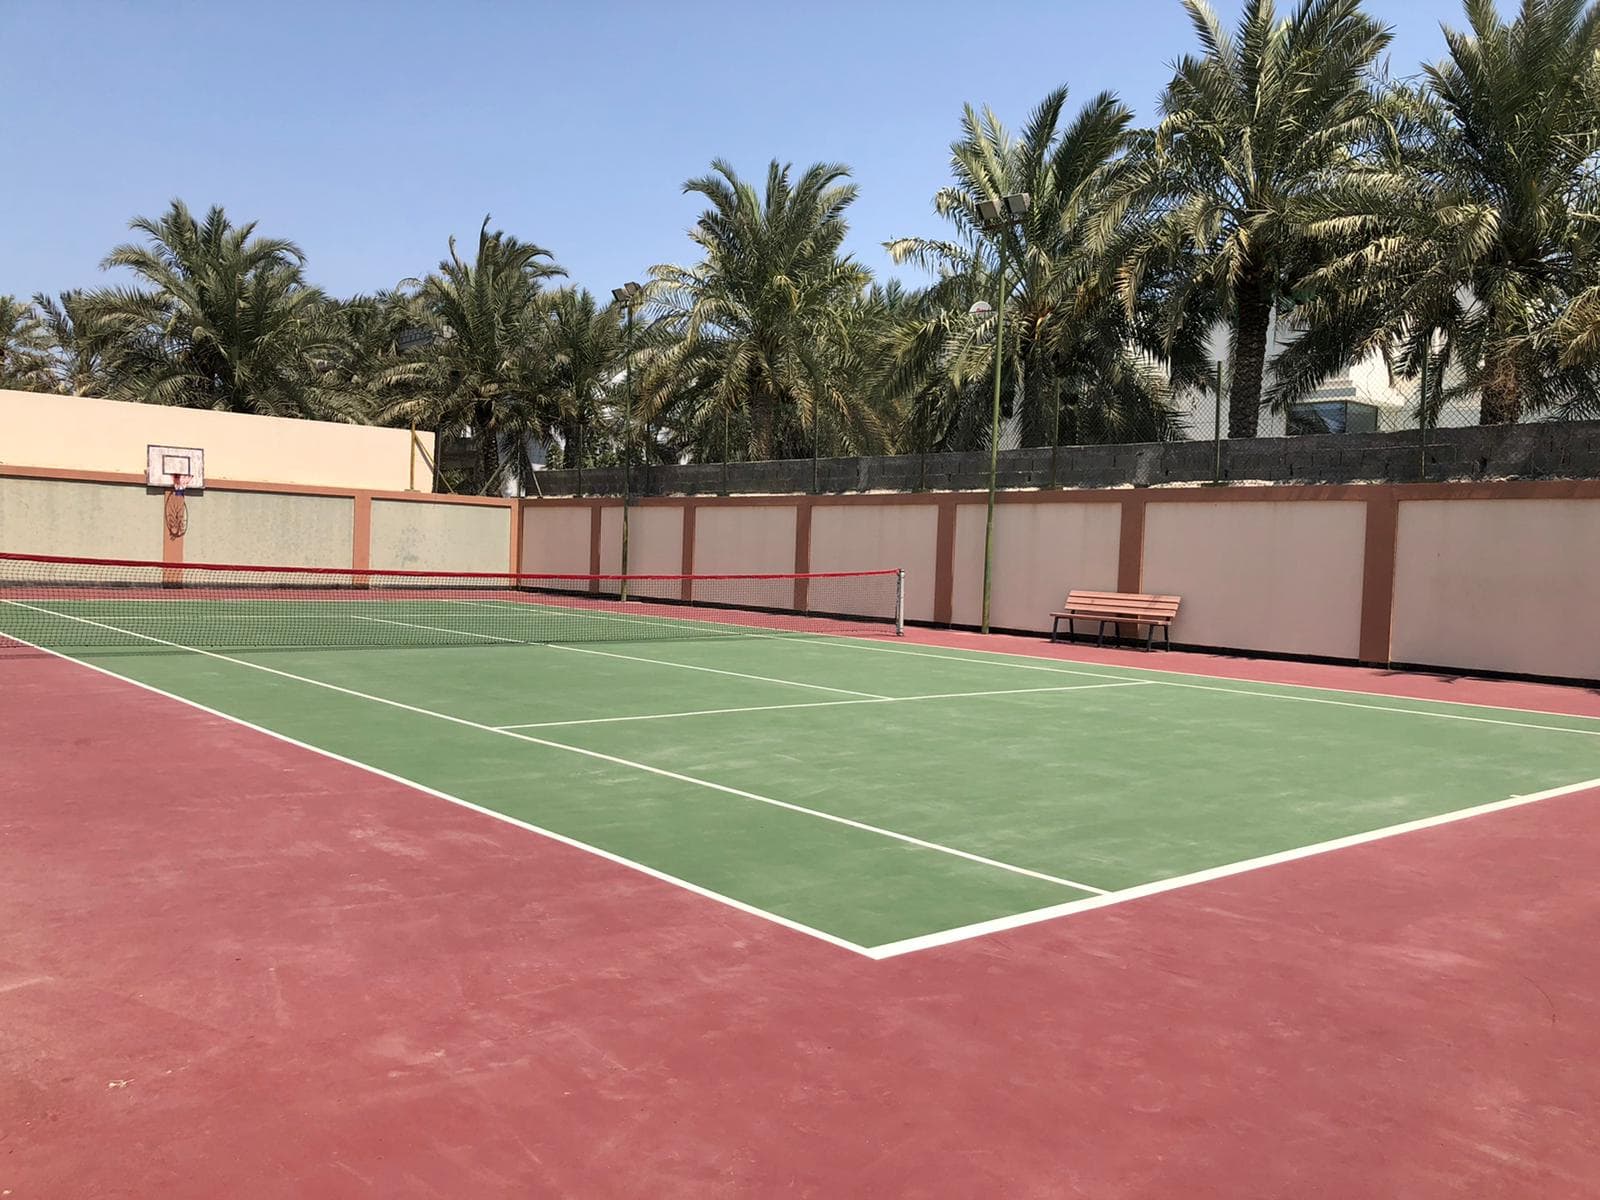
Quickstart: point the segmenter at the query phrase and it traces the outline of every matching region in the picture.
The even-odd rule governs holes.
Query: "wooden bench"
[[[1067,621],[1069,642],[1075,638],[1074,622],[1079,619],[1099,622],[1098,644],[1103,645],[1107,626],[1122,623],[1148,626],[1147,649],[1153,648],[1154,633],[1158,627],[1162,630],[1166,647],[1170,650],[1170,627],[1177,614],[1180,601],[1179,596],[1116,593],[1075,590],[1069,593],[1060,611],[1052,613],[1051,642],[1058,641],[1060,622]]]

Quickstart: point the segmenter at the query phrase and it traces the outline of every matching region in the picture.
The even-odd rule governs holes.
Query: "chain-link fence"
[[[1259,415],[1256,437],[1381,433],[1409,430],[1461,428],[1483,424],[1483,396],[1466,386],[1459,369],[1451,368],[1440,374],[1436,368],[1408,376],[1395,374],[1381,356],[1375,355],[1334,375],[1302,400],[1283,407],[1264,405]],[[1217,387],[1182,392],[1175,399],[1185,437],[1193,441],[1228,437],[1228,374],[1226,362],[1217,362],[1216,375],[1221,387],[1220,405]],[[1553,418],[1535,411],[1521,417],[1524,423],[1539,423]]]
[[[1399,375],[1380,355],[1337,373],[1296,404],[1261,407],[1253,437],[1229,437],[1229,374],[1225,362],[1217,362],[1211,385],[1179,392],[1169,441],[1149,441],[1103,436],[1084,445],[1027,436],[1022,413],[1003,403],[996,480],[1001,488],[1058,488],[1254,482],[1437,482],[1467,479],[1540,478],[1600,478],[1600,420],[1568,419],[1562,414],[1529,407],[1514,422],[1485,421],[1483,400],[1453,368]],[[632,495],[973,490],[989,486],[988,407],[983,404],[979,443],[967,450],[840,458],[825,441],[809,459],[660,464],[647,476],[636,470],[627,485]],[[620,470],[541,471],[539,485],[545,495],[621,495],[624,484]]]

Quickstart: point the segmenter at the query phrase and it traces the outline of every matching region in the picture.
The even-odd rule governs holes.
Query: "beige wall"
[[[787,573],[795,570],[795,552],[796,508],[791,505],[753,506],[740,505],[725,507],[700,507],[696,512],[695,574],[728,573]]]
[[[0,390],[0,463],[99,472],[132,472],[144,476],[148,444],[164,444],[205,449],[207,481],[256,481],[374,490],[406,490],[410,481],[410,431],[110,401],[92,398]],[[417,476],[419,489],[430,489],[430,473],[418,455]],[[433,451],[432,434],[420,435],[430,455]]]
[[[795,539],[798,510],[792,505],[699,507],[696,516],[694,570],[697,575],[723,573],[789,573],[795,570]],[[768,594],[763,592],[763,602],[786,608],[795,602],[791,589],[784,585]],[[704,589],[700,594],[703,598],[714,593]]]
[[[1600,679],[1600,500],[1498,500],[1406,501],[1399,508],[1392,642],[1393,661]]]
[[[936,535],[938,511],[936,505],[823,505],[813,508],[810,550],[810,569],[814,572],[871,570],[894,567],[906,570],[906,619],[931,621],[933,612]]]
[[[507,572],[510,568],[510,507],[375,499],[372,503],[370,566],[377,569],[404,569],[438,571]]]
[[[1121,513],[1115,504],[1002,504],[996,508],[990,626],[1007,629],[1046,630],[1050,627],[1049,613],[1059,607],[1070,588],[1116,589]],[[953,570],[953,621],[958,624],[980,624],[982,611],[982,586],[986,509],[984,504],[963,504],[957,508]]]
[[[188,497],[189,526],[184,541],[185,561],[261,565],[349,567],[352,562],[353,502],[350,498],[271,493],[233,492],[211,489]]]
[[[1182,595],[1182,604],[1172,632],[1173,640],[1204,645],[1353,658],[1358,657],[1366,510],[1360,501],[1149,503],[1146,513],[1142,590],[1148,593]]]
[[[523,505],[521,570],[530,573],[566,574],[589,574],[591,567],[590,557],[591,509],[586,506],[553,505],[531,502]]]
[[[0,551],[51,555],[158,560],[162,557],[164,496],[136,485],[0,477]]]
[[[1184,597],[1173,640],[1242,650],[1402,662],[1580,678],[1600,677],[1600,499],[1543,498],[1544,485],[1484,485],[1414,488],[1237,489],[1224,494],[1155,491],[1087,500],[1065,493],[997,506],[994,626],[1047,630],[1047,615],[1071,588],[1117,589],[1124,511],[1145,510],[1141,589]],[[939,505],[935,502],[887,503],[868,499],[816,502],[811,509],[810,567],[820,572],[903,565],[907,570],[909,616],[922,621],[941,608],[934,581]],[[706,499],[696,505],[696,572],[793,571],[797,506],[795,502],[727,503]],[[530,503],[523,510],[526,569],[587,572],[591,509]],[[950,600],[952,621],[973,626],[980,620],[984,510],[981,496],[956,498]],[[639,571],[670,573],[679,567],[682,508],[676,504],[634,509],[634,564]],[[1387,575],[1388,506],[1398,503],[1393,614],[1380,591],[1366,595],[1367,578],[1380,585]],[[618,511],[610,507],[601,522],[606,567],[618,554]],[[1370,504],[1371,528],[1384,559],[1366,563]],[[1592,492],[1592,485],[1556,485],[1553,493]],[[1361,643],[1364,604],[1368,644]]]
[[[683,507],[673,506],[631,507],[629,515],[629,556],[628,573],[634,575],[678,575],[682,569]],[[621,506],[603,508],[600,547],[601,573],[621,573]],[[631,594],[643,596],[658,595],[674,599],[681,595],[681,583],[644,581],[631,588]]]

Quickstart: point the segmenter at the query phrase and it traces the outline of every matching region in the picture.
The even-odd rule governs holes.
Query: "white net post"
[[[905,572],[903,568],[896,571],[896,588],[894,618],[896,636],[904,636]]]

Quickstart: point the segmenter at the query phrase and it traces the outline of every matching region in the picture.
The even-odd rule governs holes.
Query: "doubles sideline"
[[[1476,716],[1468,714],[1335,699],[1331,697],[1268,691],[1215,684],[1184,682],[1169,676],[1184,674],[1145,668],[1128,668],[1140,681],[1164,686],[1261,698],[1328,705],[1420,717],[1453,720],[1588,736],[1600,736],[1600,719],[1573,714],[1544,714],[1551,716],[1597,722],[1596,728],[1581,728]],[[1047,665],[1042,662],[1018,661],[1022,656],[999,651],[973,651],[971,655],[947,654],[871,644],[854,638],[813,635],[770,637],[773,642],[848,648],[869,652],[905,655],[971,664],[1111,680],[1128,680],[1130,675]],[[1535,712],[1454,701],[1417,700],[1418,703],[1488,708],[1494,711]],[[1282,687],[1387,698],[1378,693],[1353,692],[1300,684],[1286,684]],[[1189,675],[1194,679],[1221,679],[1214,676]]]
[[[1087,894],[1106,895],[1106,889],[1013,864],[872,824],[595,750],[490,725],[242,659],[23,602],[8,599],[7,604],[33,610],[237,666],[470,729],[585,757],[807,816],[1016,875],[1028,877]],[[871,697],[880,701],[889,697]]]

